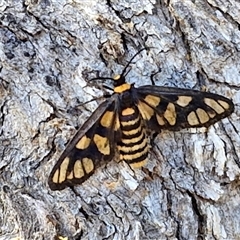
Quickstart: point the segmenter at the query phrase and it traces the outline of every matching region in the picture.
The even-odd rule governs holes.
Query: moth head
[[[121,77],[121,75],[117,74],[113,76],[113,80],[116,81],[118,81]]]
[[[121,85],[125,83],[125,76],[121,74],[122,75],[116,74],[118,75],[114,75],[112,79],[113,79],[113,83],[114,87],[120,86]]]

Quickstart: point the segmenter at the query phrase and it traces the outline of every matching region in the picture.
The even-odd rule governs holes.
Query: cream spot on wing
[[[177,101],[176,102],[179,106],[184,107],[185,107],[191,102],[192,98],[193,97],[187,96],[179,96]]]
[[[120,129],[120,122],[117,114],[115,121],[115,123],[114,130],[117,131]]]
[[[143,118],[143,119],[148,120],[153,116],[154,112],[154,110],[149,106],[143,102],[139,101],[138,106],[140,112]]]
[[[67,173],[67,171],[69,164],[70,159],[67,157],[66,157],[61,164],[60,167],[59,172],[60,170],[59,175],[59,183],[61,183],[65,181]]]
[[[220,100],[218,100],[218,102],[223,108],[227,110],[228,108],[229,110],[229,104],[227,102]]]
[[[225,111],[224,108],[213,99],[209,98],[204,98],[204,100],[205,104],[212,108],[213,109],[219,114],[223,113]]]
[[[92,159],[88,158],[83,158],[82,161],[82,163],[84,167],[86,173],[89,173],[93,171],[94,169],[94,165]]]
[[[198,118],[202,124],[208,122],[209,121],[209,117],[206,111],[200,108],[199,107],[196,111],[196,112],[198,116]]]
[[[100,123],[102,126],[108,128],[106,127],[111,127],[112,121],[113,121],[114,113],[113,111],[106,111],[102,117],[100,121]]]
[[[154,107],[157,107],[159,104],[161,100],[159,97],[151,95],[147,95],[144,99],[147,103]]]
[[[176,121],[176,116],[175,105],[173,103],[169,103],[166,110],[163,115],[170,125],[173,125],[171,126],[175,125]]]
[[[77,160],[74,165],[74,174],[75,178],[82,178],[84,175],[84,173],[81,160]]]
[[[72,171],[67,175],[67,179],[73,179],[73,171]]]
[[[101,135],[95,134],[93,138],[94,142],[95,143],[97,148],[98,148],[98,151],[105,155],[109,155],[110,153],[110,147],[109,143],[108,138],[100,136]]]
[[[157,114],[156,113],[156,117],[158,124],[162,126],[165,125],[165,121],[164,121],[163,117]]]
[[[211,112],[209,111],[207,112],[210,118],[214,118],[216,116],[216,112],[212,111]]]
[[[91,141],[91,139],[87,137],[86,136],[85,134],[79,141],[76,145],[75,147],[78,149],[84,150],[85,149],[88,147]]]
[[[53,181],[51,182],[58,183],[59,173],[59,169],[57,169],[54,174],[52,180]]]
[[[199,123],[196,113],[193,111],[192,112],[191,111],[187,117],[188,123],[192,126],[200,124]]]

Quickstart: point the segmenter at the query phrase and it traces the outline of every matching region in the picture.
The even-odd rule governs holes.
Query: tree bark
[[[1,24],[0,33],[1,42],[0,47],[1,64],[0,73],[0,153],[1,157],[0,166],[0,239],[148,239],[240,239],[240,192],[239,188],[240,156],[239,118],[240,114],[240,67],[239,42],[240,6],[238,1],[201,1],[179,0],[105,1],[10,1],[4,0],[0,7]],[[127,81],[138,86],[151,84],[151,75],[156,85],[170,86],[210,91],[232,99],[235,105],[235,113],[207,129],[187,129],[175,132],[164,130],[153,141],[149,162],[144,169],[133,171],[123,162],[118,163],[116,158],[99,169],[85,182],[73,190],[69,188],[61,191],[51,191],[47,183],[50,171],[74,133],[88,118],[100,101],[89,101],[103,95],[105,90],[95,82],[90,85],[87,81],[89,77],[98,75],[110,77],[115,73],[120,73],[131,57],[143,47],[150,47],[150,51],[143,51],[136,59],[127,76]]]

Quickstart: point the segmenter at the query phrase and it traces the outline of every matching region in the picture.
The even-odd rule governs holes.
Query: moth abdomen
[[[143,123],[143,120],[137,107],[134,104],[132,107],[128,107],[122,110],[119,116],[120,124],[122,133],[120,141],[117,144],[118,150],[120,154],[120,159],[125,161],[133,167],[139,167],[143,166],[146,162],[149,148],[148,143],[148,138],[146,134],[145,127]]]

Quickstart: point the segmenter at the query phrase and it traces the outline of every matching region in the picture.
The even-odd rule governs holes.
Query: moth
[[[127,69],[134,59],[144,48],[133,56],[124,69],[121,74],[111,78],[98,78],[101,79],[109,79],[113,82],[114,90],[113,94],[102,103],[100,105],[78,131],[66,147],[50,174],[48,182],[51,190],[61,190],[82,183],[94,173],[95,169],[113,158],[115,151],[118,151],[120,159],[126,162],[133,168],[138,168],[144,166],[147,161],[149,149],[149,131],[159,132],[163,129],[174,130],[178,130],[182,128],[201,127],[207,127],[228,116],[234,111],[234,106],[231,100],[220,95],[188,89],[150,85],[142,86],[137,88],[132,84],[127,83],[125,78],[128,73]]]

